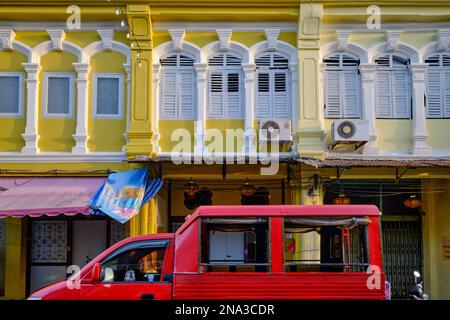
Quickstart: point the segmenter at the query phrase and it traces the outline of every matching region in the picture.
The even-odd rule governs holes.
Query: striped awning
[[[89,202],[92,196],[104,181],[105,177],[30,177],[28,178],[0,178],[0,218],[10,217],[22,217],[26,216],[37,217],[45,215],[50,216],[56,216],[61,214],[72,216],[80,213],[85,215],[89,214]]]

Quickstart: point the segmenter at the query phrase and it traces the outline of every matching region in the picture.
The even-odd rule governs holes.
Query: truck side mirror
[[[92,272],[93,277],[92,278],[92,282],[95,283],[99,282],[101,277],[101,270],[102,268],[100,263],[95,263],[93,267]]]
[[[95,263],[91,270],[88,272],[86,276],[82,278],[81,283],[84,284],[91,284],[99,282],[101,277],[101,264],[99,263]]]

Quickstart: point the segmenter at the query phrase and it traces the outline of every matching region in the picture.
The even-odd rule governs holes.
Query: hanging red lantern
[[[334,198],[333,200],[333,204],[336,205],[349,205],[351,202],[350,198],[346,197],[344,194],[340,194],[339,196]]]
[[[189,197],[193,197],[198,192],[200,188],[198,184],[191,180],[184,186],[184,191]]]
[[[409,208],[417,208],[421,206],[422,204],[422,200],[416,197],[418,196],[414,195],[411,195],[410,197],[404,200],[404,205]]]
[[[251,196],[256,192],[256,189],[254,185],[253,185],[248,181],[243,185],[241,187],[241,195],[246,197]]]

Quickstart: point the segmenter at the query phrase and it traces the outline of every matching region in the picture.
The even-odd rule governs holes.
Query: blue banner
[[[153,197],[155,196],[162,186],[162,179],[148,180],[148,170],[145,168],[130,171],[110,174],[103,184],[92,198],[90,204],[91,208],[95,211],[99,210],[114,219],[122,223],[126,222],[139,213],[141,207]]]

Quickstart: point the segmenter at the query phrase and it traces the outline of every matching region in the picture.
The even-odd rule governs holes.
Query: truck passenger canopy
[[[367,226],[371,221],[366,217],[339,217],[327,218],[294,217],[285,219],[284,225],[285,267],[286,272],[365,272],[369,265],[368,256]]]
[[[268,220],[263,218],[243,218],[239,219],[227,218],[209,218],[201,220],[201,264],[200,268],[202,272],[264,272],[268,271]]]

